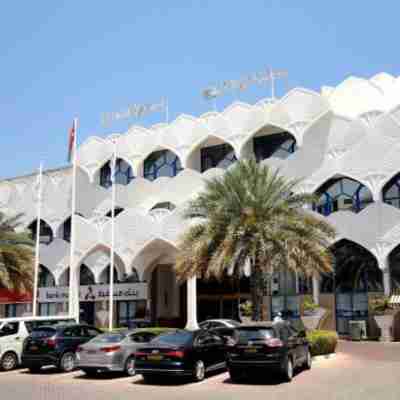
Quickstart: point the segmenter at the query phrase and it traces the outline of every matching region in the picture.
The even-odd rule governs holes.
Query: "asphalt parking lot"
[[[145,400],[154,399],[231,399],[265,399],[300,400],[334,400],[366,400],[373,399],[398,400],[400,396],[400,343],[383,344],[379,343],[357,343],[341,342],[336,357],[315,362],[311,371],[298,372],[291,383],[283,383],[275,377],[267,376],[260,377],[242,384],[232,384],[227,373],[214,374],[201,383],[183,382],[169,379],[153,384],[145,384],[140,376],[129,378],[119,375],[105,375],[90,379],[78,371],[66,374],[59,373],[52,368],[33,375],[24,369],[0,373],[0,389],[1,399],[24,400],[28,399],[41,400],[54,400],[125,399],[140,398]]]

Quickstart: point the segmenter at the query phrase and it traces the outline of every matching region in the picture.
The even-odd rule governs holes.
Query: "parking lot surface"
[[[154,399],[170,400],[168,399],[238,399],[255,400],[259,399],[322,400],[365,400],[374,399],[396,400],[400,399],[400,343],[383,344],[370,342],[366,343],[340,342],[336,357],[316,361],[311,370],[299,372],[290,383],[283,383],[275,377],[263,376],[243,384],[232,384],[227,373],[214,374],[201,383],[182,382],[170,379],[152,384],[145,384],[140,376],[129,378],[119,375],[105,375],[90,379],[78,371],[66,374],[59,373],[53,369],[47,369],[38,374],[33,375],[24,369],[0,373],[0,398],[10,400],[48,400],[139,399],[147,400]]]

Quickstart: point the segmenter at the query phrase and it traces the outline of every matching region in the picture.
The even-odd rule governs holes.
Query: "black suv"
[[[287,382],[292,380],[294,368],[302,366],[307,369],[311,369],[311,356],[309,348],[309,344],[305,336],[305,330],[298,330],[289,322],[284,321],[272,323],[261,323],[245,325],[236,328],[233,342],[229,344],[227,352],[227,364],[232,381],[239,381],[248,374],[258,370],[277,371],[281,373]]]
[[[38,372],[43,366],[52,365],[58,367],[61,371],[66,372],[72,371],[75,367],[76,361],[75,353],[79,345],[83,344],[90,340],[102,332],[96,328],[91,326],[80,324],[61,324],[54,326],[44,326],[33,329],[30,335],[25,339],[22,354],[22,364],[32,372]]]

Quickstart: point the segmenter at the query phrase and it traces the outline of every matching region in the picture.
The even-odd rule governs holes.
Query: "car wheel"
[[[125,367],[125,373],[129,376],[133,376],[136,374],[135,369],[135,358],[132,356],[131,356],[126,360]]]
[[[312,365],[312,359],[311,354],[309,349],[307,349],[306,359],[304,363],[304,369],[309,370],[311,369]]]
[[[203,361],[201,360],[197,360],[194,367],[193,374],[195,381],[199,382],[205,379],[205,366]]]
[[[61,358],[60,363],[60,370],[63,372],[70,372],[74,370],[75,369],[76,359],[75,354],[72,352],[65,352]]]
[[[230,368],[229,371],[230,378],[232,382],[241,382],[243,379],[243,375],[242,371],[235,369]]]
[[[289,357],[287,357],[284,367],[283,372],[283,376],[286,382],[290,382],[292,380],[293,376],[294,367],[292,359]]]
[[[4,371],[10,371],[16,368],[18,364],[18,359],[16,354],[12,352],[5,353],[1,360],[0,364],[0,368]]]

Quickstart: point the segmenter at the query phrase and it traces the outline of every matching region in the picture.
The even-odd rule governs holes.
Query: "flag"
[[[67,157],[68,162],[71,162],[72,156],[74,149],[74,144],[75,140],[76,132],[75,120],[74,119],[71,129],[69,130],[68,147],[68,159]]]

